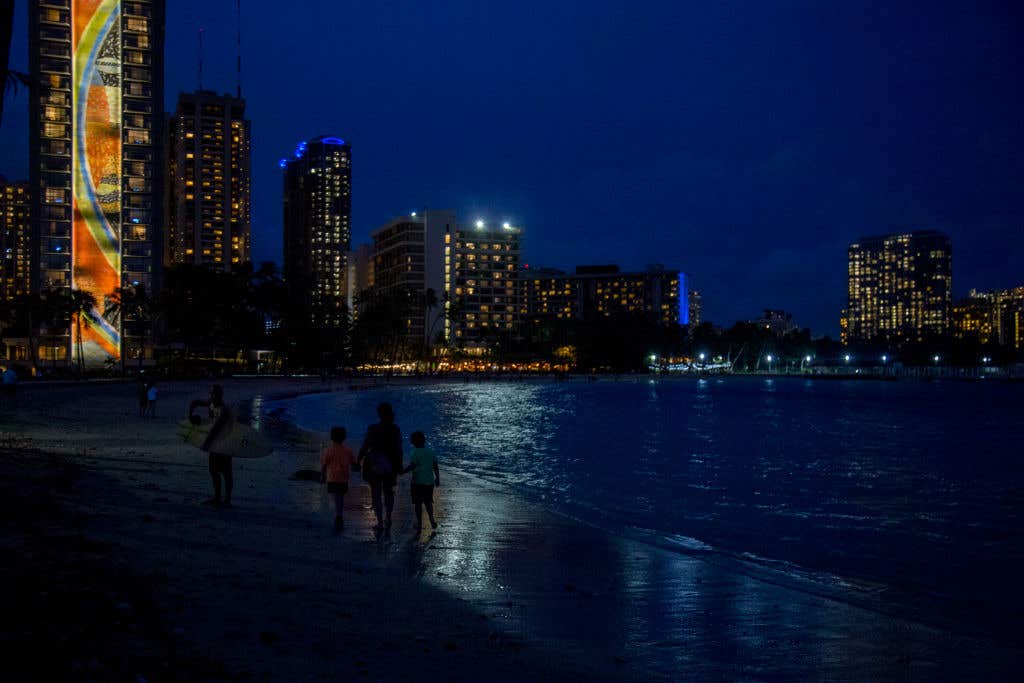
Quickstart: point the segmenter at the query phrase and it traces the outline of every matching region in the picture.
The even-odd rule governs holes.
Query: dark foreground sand
[[[258,461],[236,461],[235,508],[203,507],[210,486],[203,454],[178,444],[172,427],[191,398],[204,392],[205,384],[164,384],[156,421],[136,418],[132,385],[25,387],[16,413],[0,412],[0,498],[2,502],[5,680],[382,680],[787,679],[878,680],[990,679],[1011,676],[1022,652],[1010,646],[970,638],[950,629],[885,615],[864,604],[744,568],[699,552],[680,553],[617,537],[545,512],[480,482],[446,473],[438,504],[442,526],[437,534],[412,532],[408,496],[400,488],[395,527],[387,538],[374,537],[366,489],[360,485],[347,497],[346,531],[338,537],[330,532],[331,514],[319,485],[287,479],[295,470],[315,468],[315,453],[298,448]],[[225,387],[231,401],[329,388],[316,382],[236,380]]]

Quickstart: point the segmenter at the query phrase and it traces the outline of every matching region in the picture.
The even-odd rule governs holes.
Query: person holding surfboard
[[[403,456],[401,431],[394,421],[395,415],[390,403],[378,404],[377,411],[380,421],[369,426],[365,437],[359,451],[358,462],[362,467],[363,477],[370,486],[373,509],[377,519],[377,527],[390,529],[395,498],[394,490],[398,474],[402,468]]]
[[[230,507],[233,484],[232,455],[213,452],[209,449],[223,429],[233,421],[233,416],[229,407],[225,404],[223,388],[219,385],[213,385],[208,400],[196,399],[191,402],[189,408],[189,417],[191,421],[196,408],[207,407],[212,425],[204,442],[200,448],[208,452],[209,468],[213,484],[214,496],[205,504]],[[224,485],[224,498],[221,497],[221,478]]]

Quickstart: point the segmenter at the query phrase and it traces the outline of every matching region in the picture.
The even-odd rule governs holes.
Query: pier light
[[[503,225],[504,229],[511,229],[511,224],[507,222],[506,221]]]
[[[770,354],[766,356],[766,359],[769,364],[770,363],[773,361],[773,356]]]
[[[479,229],[483,229],[485,226],[485,222],[482,220],[477,220],[475,224],[476,228]]]
[[[417,212],[413,211],[412,213],[411,211],[411,217],[415,218],[417,216]]]
[[[699,359],[702,363],[705,359],[705,355],[704,353],[700,353],[699,355]]]
[[[933,358],[933,360],[935,363],[939,363],[940,361],[940,357],[937,353]]]
[[[844,357],[845,362],[849,363],[851,359],[851,356],[848,354],[847,353]]]
[[[812,359],[811,356],[808,355],[804,357],[804,360],[806,363],[810,363]]]
[[[982,362],[987,364],[988,363],[991,361],[991,358],[986,356],[982,358]]]
[[[888,358],[888,356],[884,354],[883,354],[881,358],[881,359],[883,363],[887,362]]]
[[[653,363],[656,361],[656,355],[652,354],[649,356],[649,360],[652,364]]]

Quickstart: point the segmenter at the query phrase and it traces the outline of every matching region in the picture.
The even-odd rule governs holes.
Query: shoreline
[[[317,484],[284,480],[281,473],[298,471],[309,453],[282,452],[258,461],[236,461],[236,509],[214,510],[198,505],[210,487],[203,458],[183,449],[172,433],[174,409],[210,383],[162,383],[157,421],[135,419],[133,390],[121,384],[28,391],[17,419],[0,418],[11,452],[32,460],[60,453],[83,473],[69,491],[54,494],[82,523],[82,536],[119,547],[142,577],[161,571],[168,579],[155,589],[163,615],[198,654],[222,662],[227,673],[261,672],[272,680],[338,678],[365,672],[374,679],[399,680],[436,666],[452,679],[695,677],[876,678],[987,676],[1010,670],[1020,651],[769,582],[692,553],[681,553],[586,526],[455,472],[438,494],[439,534],[413,537],[405,488],[397,489],[396,524],[390,539],[374,540],[364,487],[357,481],[346,501],[346,532],[332,537],[325,497]],[[229,400],[277,400],[326,390],[318,381],[224,381]],[[393,634],[373,647],[365,642],[382,629]]]

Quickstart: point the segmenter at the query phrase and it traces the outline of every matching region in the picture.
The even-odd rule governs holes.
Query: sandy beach
[[[7,603],[15,606],[5,618],[5,638],[18,645],[44,641],[59,645],[44,659],[27,647],[13,648],[12,678],[83,680],[408,680],[418,677],[453,680],[825,679],[829,680],[992,679],[1013,670],[1022,653],[1014,646],[973,639],[946,628],[902,618],[764,573],[756,575],[698,551],[680,552],[606,533],[528,504],[505,490],[457,473],[444,472],[437,507],[441,526],[436,534],[413,532],[408,492],[400,485],[394,527],[388,537],[374,537],[368,492],[356,474],[346,505],[346,530],[332,534],[330,506],[320,484],[289,479],[295,471],[317,468],[314,436],[307,447],[293,444],[262,460],[235,460],[234,508],[222,509],[201,505],[211,492],[205,454],[180,443],[173,428],[191,399],[205,395],[209,383],[163,383],[155,420],[138,419],[133,383],[23,386],[17,410],[0,412],[0,462],[3,484]],[[267,424],[261,405],[277,396],[351,388],[316,380],[240,379],[224,382],[228,402],[252,407],[253,424],[272,433],[287,426]]]

